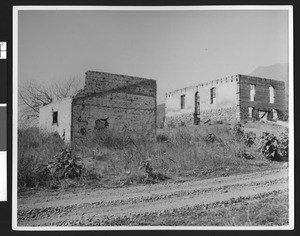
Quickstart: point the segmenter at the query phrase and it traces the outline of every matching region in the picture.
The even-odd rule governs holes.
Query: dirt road
[[[166,215],[173,212],[190,210],[191,211],[195,208],[208,209],[210,206],[231,204],[249,200],[263,198],[276,193],[288,191],[288,169],[282,169],[280,170],[270,170],[262,172],[202,180],[167,182],[153,185],[125,187],[116,189],[82,190],[76,193],[54,194],[46,196],[36,196],[20,197],[18,200],[18,226],[40,226],[55,225],[59,226],[74,225],[124,225],[141,217]]]

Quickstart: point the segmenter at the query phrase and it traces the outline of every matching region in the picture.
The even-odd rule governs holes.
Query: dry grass
[[[139,169],[143,160],[149,160],[155,173],[173,178],[182,177],[188,177],[207,178],[216,176],[240,173],[244,173],[266,168],[271,162],[266,160],[258,149],[259,145],[255,143],[252,147],[248,147],[242,142],[235,139],[230,125],[222,124],[216,124],[214,125],[158,129],[157,142],[153,144],[142,139],[137,142],[132,142],[124,137],[120,142],[121,135],[117,135],[117,142],[114,141],[110,135],[107,139],[112,141],[106,146],[105,135],[100,138],[96,135],[96,140],[89,142],[93,143],[93,147],[82,147],[80,152],[86,166],[89,170],[87,173],[98,176],[97,185],[109,187],[127,184],[143,183],[144,170]],[[255,158],[254,160],[246,160],[239,154],[245,150]],[[212,143],[205,141],[205,137],[209,134],[214,134],[216,141]],[[123,145],[111,145],[115,143]]]
[[[83,161],[85,167],[81,177],[77,181],[78,186],[112,187],[133,184],[145,183],[145,170],[141,168],[143,161],[148,160],[155,175],[160,176],[167,176],[172,178],[183,177],[187,177],[208,178],[222,175],[224,176],[239,173],[244,173],[266,169],[272,165],[270,161],[266,160],[258,149],[259,145],[256,140],[251,147],[246,146],[242,141],[237,140],[232,131],[232,126],[224,124],[159,129],[157,133],[157,142],[152,143],[143,138],[136,140],[132,140],[123,134],[120,134],[113,130],[107,130],[91,137],[87,145],[76,147],[76,153]],[[55,134],[47,135],[39,135],[36,129],[19,131],[18,186],[34,186],[41,185],[43,182],[37,174],[36,169],[40,164],[50,160],[64,145],[61,139]],[[246,151],[253,157],[253,160],[247,160],[240,154]],[[255,133],[255,124],[248,124],[248,128]],[[208,134],[213,134],[214,142],[207,138]]]
[[[63,141],[57,133],[49,133],[51,134],[41,133],[40,135],[38,128],[27,128],[29,129],[19,130],[18,133],[18,187],[33,187],[39,185],[45,185],[48,179],[40,171],[42,165],[53,159],[56,153],[66,146]]]
[[[210,207],[207,209],[198,209],[179,211],[171,215],[167,214],[167,215],[156,216],[152,218],[148,217],[145,219],[141,218],[136,220],[136,225],[146,225],[185,226],[279,226],[288,225],[289,214],[288,201],[288,195],[284,194],[279,194],[276,196],[263,198],[263,199],[251,201],[244,201],[234,205],[230,204],[227,206],[220,206]]]

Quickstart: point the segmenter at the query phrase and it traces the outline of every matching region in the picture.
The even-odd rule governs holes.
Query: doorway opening
[[[199,125],[200,121],[200,100],[199,93],[198,90],[195,94],[195,104],[194,119],[194,125]]]

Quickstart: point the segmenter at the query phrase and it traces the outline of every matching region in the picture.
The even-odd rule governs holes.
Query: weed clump
[[[48,164],[47,168],[51,174],[52,172],[54,177],[59,179],[80,177],[83,169],[84,167],[82,162],[81,159],[76,156],[76,155],[72,154],[71,149],[67,148],[60,151],[55,157],[55,161]]]
[[[251,159],[249,160],[254,159],[256,158],[249,152],[243,149],[244,150],[240,150],[237,155],[237,157],[247,159]]]
[[[267,132],[264,132],[262,136],[261,137],[261,142],[262,144],[260,148],[261,151],[266,158],[271,160],[274,161],[288,161],[288,137],[287,133],[282,133],[279,138],[274,135]]]
[[[144,172],[142,179],[141,177],[141,181],[147,184],[152,183],[156,183],[160,181],[163,181],[170,178],[160,173],[156,173],[153,169],[152,164],[151,166],[150,160],[143,160],[139,169],[141,170],[144,169],[145,173]]]
[[[241,123],[237,123],[233,128],[233,134],[236,139],[236,140],[241,141],[243,139],[244,135],[244,129],[242,127]]]
[[[164,134],[158,134],[156,138],[157,142],[164,142],[168,141],[169,138],[168,135]]]
[[[204,141],[208,144],[209,143],[217,143],[223,146],[224,146],[224,143],[222,139],[218,137],[213,133],[210,133],[204,137]]]
[[[251,131],[252,132],[245,132],[243,138],[244,142],[247,147],[251,147],[254,143],[255,145],[256,135],[255,133]]]
[[[242,125],[239,123],[238,123],[234,126],[233,130],[233,134],[236,140],[240,142],[243,142],[247,147],[251,147],[254,143],[255,145],[256,135],[255,133],[251,131],[249,132],[245,132]]]
[[[47,133],[39,132],[38,128],[27,128],[18,130],[18,187],[35,187],[41,185],[45,185],[49,180],[49,174],[46,167],[49,160],[51,160],[56,153],[61,149],[65,147],[65,143],[64,142],[57,133]]]

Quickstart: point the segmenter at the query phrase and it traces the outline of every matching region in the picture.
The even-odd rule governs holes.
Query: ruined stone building
[[[124,132],[132,138],[143,136],[145,138],[154,140],[156,136],[156,97],[157,89],[155,80],[129,76],[92,71],[86,71],[85,87],[77,93],[74,97],[69,97],[62,100],[47,105],[40,108],[39,123],[39,127],[41,131],[54,132],[58,132],[65,141],[75,143],[84,143],[87,136],[95,131],[100,132],[102,130],[110,128],[117,132]]]
[[[176,90],[166,94],[165,125],[196,125],[209,120],[214,121],[227,121],[231,122],[252,119],[263,119],[274,120],[281,119],[283,113],[286,109],[285,94],[285,82],[238,74],[209,82]]]

